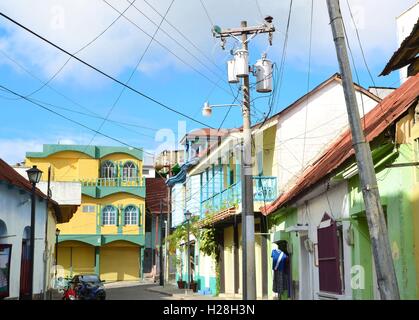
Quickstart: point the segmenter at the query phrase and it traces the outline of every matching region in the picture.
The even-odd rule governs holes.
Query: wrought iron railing
[[[80,181],[82,186],[87,187],[91,186],[94,187],[141,187],[145,186],[145,183],[143,178],[136,177],[132,178],[128,178],[119,177],[115,178],[104,178],[88,179],[82,180]]]
[[[209,212],[216,212],[236,206],[241,203],[242,196],[241,191],[241,180],[221,192],[215,193],[201,202],[201,213],[203,214]],[[271,202],[275,200],[277,196],[277,181],[276,177],[254,176],[253,179],[253,187],[254,201],[261,202]]]

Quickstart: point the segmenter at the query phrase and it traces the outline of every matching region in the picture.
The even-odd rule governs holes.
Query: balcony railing
[[[89,179],[80,181],[83,187],[137,187],[144,186],[145,184],[142,178],[137,177],[133,178],[126,178],[119,177],[115,178],[103,178]]]
[[[241,191],[241,182],[239,181],[221,192],[216,193],[201,202],[201,213],[203,214],[207,212],[217,212],[237,205],[241,203],[242,196]],[[253,186],[254,202],[271,202],[275,200],[277,196],[277,182],[276,177],[254,176],[253,179]]]

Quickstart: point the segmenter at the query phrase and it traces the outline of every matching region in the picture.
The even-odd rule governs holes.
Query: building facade
[[[253,144],[252,148],[253,162],[253,188],[255,223],[256,290],[258,298],[273,298],[271,287],[272,277],[269,267],[269,260],[272,243],[268,233],[268,221],[261,213],[261,208],[268,206],[281,194],[285,192],[298,177],[334,139],[344,132],[348,125],[341,79],[339,75],[335,74],[279,113],[263,122],[252,127]],[[201,289],[209,289],[214,294],[218,289],[219,293],[229,296],[242,296],[242,230],[241,219],[242,205],[240,148],[241,144],[241,130],[234,130],[223,136],[213,138],[213,143],[196,154],[199,160],[197,164],[188,169],[186,179],[172,188],[172,207],[173,221],[184,223],[183,215],[185,208],[206,221],[205,226],[214,228],[220,248],[220,253],[218,262],[200,252],[200,239],[194,239],[194,252],[191,258],[194,266],[195,279],[199,279]],[[365,89],[355,84],[356,93],[361,113],[370,111],[381,99]],[[201,141],[212,141],[208,138]],[[185,275],[178,274],[185,279]],[[183,267],[182,273],[187,269]]]
[[[142,176],[142,164],[143,154],[142,150],[124,147],[113,147],[70,145],[44,145],[42,152],[27,152],[26,157],[26,166],[36,164],[42,170],[51,166],[51,175],[52,181],[77,181],[81,183],[81,206],[68,223],[57,225],[60,230],[58,252],[58,263],[62,268],[64,276],[87,273],[96,273],[105,281],[138,280],[142,275],[142,271],[145,236],[145,182]]]
[[[349,129],[323,153],[312,167],[307,169],[304,173],[287,192],[279,197],[267,210],[272,242],[281,241],[286,242],[290,250],[292,269],[290,282],[295,299],[380,299],[362,192]],[[419,75],[408,79],[402,86],[387,97],[365,117],[365,129],[366,139],[370,143],[389,239],[401,299],[418,299],[419,295],[418,266],[419,227],[418,220],[418,178],[417,161],[419,157],[418,137],[419,133],[418,111]]]
[[[0,159],[0,299],[26,299],[29,295],[30,258],[31,202],[32,187],[29,181]],[[64,222],[70,219],[74,209],[62,207],[37,188],[36,192],[35,219],[35,238],[33,284],[33,292],[34,298],[42,299],[47,298],[46,294],[51,287],[52,273],[52,268],[55,263],[55,234],[56,224]]]

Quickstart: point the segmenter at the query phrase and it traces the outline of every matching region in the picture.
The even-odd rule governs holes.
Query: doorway
[[[22,239],[21,267],[20,276],[20,299],[24,300],[29,298],[30,294],[30,271],[31,273],[30,267],[31,263],[30,262],[30,226],[25,227]]]
[[[300,300],[313,300],[312,285],[312,270],[310,260],[310,251],[312,250],[310,247],[310,242],[307,234],[303,236],[300,236],[301,259],[300,270]]]

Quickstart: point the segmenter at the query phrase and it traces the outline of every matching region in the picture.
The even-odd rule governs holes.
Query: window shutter
[[[338,294],[342,294],[342,285],[340,271],[339,239],[337,233],[338,232],[336,223],[326,212],[321,223],[317,230],[318,244],[319,277],[320,287],[320,291]]]
[[[122,205],[121,207],[121,223],[122,227],[124,225],[126,225],[125,217],[126,211],[126,206],[125,209]]]
[[[138,226],[141,226],[141,205],[139,205],[138,208],[138,219],[137,223],[138,221]]]

